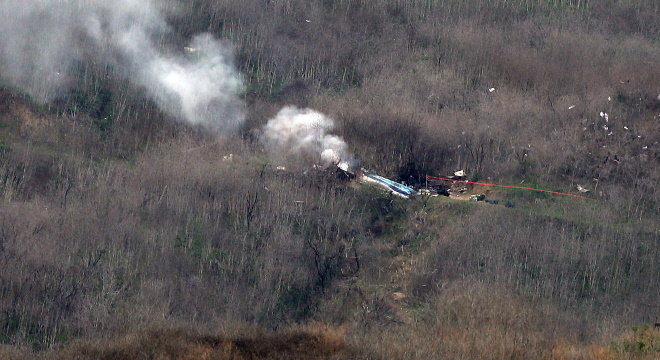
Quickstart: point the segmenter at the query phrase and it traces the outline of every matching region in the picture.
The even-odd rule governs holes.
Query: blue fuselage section
[[[405,197],[412,197],[416,193],[415,190],[402,184],[393,181],[375,174],[365,174],[365,176],[379,183],[388,188],[392,191]]]

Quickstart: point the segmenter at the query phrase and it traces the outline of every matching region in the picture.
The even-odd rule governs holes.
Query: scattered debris
[[[626,130],[628,130],[630,129],[626,126],[622,127]]]
[[[617,154],[614,154],[612,158],[612,161],[618,164],[619,162],[620,164],[620,159],[619,159]],[[606,159],[610,157],[608,155],[608,157]]]
[[[460,170],[455,172],[454,173],[454,174],[447,177],[448,178],[452,180],[463,180],[465,179],[467,175],[465,171],[464,170]]]
[[[488,91],[492,93],[493,92],[495,91],[495,88],[489,88]]]
[[[284,166],[277,166],[276,169],[278,171],[286,171],[286,167]]]
[[[233,153],[228,154],[230,155],[223,156],[222,161],[225,162],[232,162],[233,160]]]
[[[579,184],[577,186],[577,190],[581,193],[586,193],[590,192],[590,190],[586,188],[585,188]]]
[[[608,96],[608,101],[611,101],[611,97]]]
[[[608,114],[604,112],[600,112],[600,117],[604,118],[607,123],[609,120],[609,116]]]
[[[483,201],[495,205],[500,203],[500,200],[492,198],[486,199],[486,195],[482,193],[474,194],[463,194],[468,191],[468,187],[464,185],[465,183],[498,187],[517,188],[528,190],[538,191],[574,197],[597,201],[597,200],[578,195],[555,191],[508,185],[489,184],[462,180],[454,180],[449,177],[445,178],[426,175],[427,180],[426,187],[417,190],[402,183],[396,182],[378,175],[375,172],[362,169],[355,174],[350,173],[362,183],[373,184],[388,193],[407,199],[415,198],[416,194],[425,198],[441,195],[447,196],[458,200],[478,202]],[[451,186],[447,189],[445,186],[437,184],[430,184],[427,182],[435,180],[451,181]],[[508,208],[513,208],[517,204],[512,200],[505,200],[504,205]],[[578,183],[577,190],[581,193],[587,193],[592,192]],[[464,170],[458,170],[455,174],[465,175]],[[618,156],[614,154],[614,161],[618,162]],[[338,172],[344,172],[338,166]],[[523,179],[520,184],[524,183]],[[437,195],[433,193],[437,191]]]
[[[471,181],[457,181],[446,178],[438,177],[427,175],[427,180],[437,179],[438,180],[449,181],[453,182],[452,186],[456,185],[456,183],[463,183],[494,187],[498,187],[511,188],[542,192],[548,193],[579,198],[595,201],[599,201],[599,200],[578,195],[567,193],[551,190],[542,189],[527,187],[508,185],[496,184],[479,182]],[[524,179],[520,183],[524,183]],[[507,204],[512,205],[511,202]]]
[[[572,105],[568,107],[568,110],[571,110],[577,106],[574,105]]]
[[[418,193],[419,193],[419,195],[431,196],[432,192],[428,189],[420,189]]]
[[[310,23],[311,23],[311,20],[307,19],[306,18],[305,22]]]
[[[198,50],[195,48],[186,46],[185,48],[184,46],[184,50],[186,50],[188,52],[195,52]]]

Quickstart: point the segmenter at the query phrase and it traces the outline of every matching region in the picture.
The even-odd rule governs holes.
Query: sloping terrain
[[[302,359],[355,359],[366,358],[348,347],[340,337],[327,331],[291,331],[279,334],[258,334],[258,329],[248,336],[232,338],[200,334],[190,330],[154,330],[128,336],[108,338],[102,341],[86,342],[80,341],[63,349],[43,354],[43,358],[53,359],[102,360],[164,359],[189,360],[215,360]],[[3,359],[17,359],[30,358],[28,354],[17,351],[4,353],[0,350]]]
[[[121,67],[121,56],[103,64],[95,47],[79,53],[56,96],[45,100],[7,74],[13,64],[0,52],[0,359],[312,359],[657,359],[660,286],[660,191],[660,98],[658,5],[652,1],[487,1],[483,0],[193,1],[157,1],[168,31],[154,41],[169,58],[194,60],[201,56],[189,43],[200,32],[232,43],[234,63],[244,82],[235,111],[245,111],[245,120],[235,134],[219,134],[202,125],[187,123],[150,93],[140,77]],[[425,175],[445,176],[464,169],[469,180],[579,194],[578,185],[598,202],[514,189],[466,186],[466,194],[485,194],[499,204],[421,196],[408,201],[339,177],[334,169],[314,166],[315,154],[275,153],[262,143],[265,125],[291,104],[335,120],[325,130],[365,168],[417,188],[425,186]],[[74,46],[91,41],[80,35]]]

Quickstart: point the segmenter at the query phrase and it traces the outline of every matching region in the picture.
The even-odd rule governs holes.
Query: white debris
[[[657,98],[657,100],[660,100],[660,93]]]
[[[492,93],[493,92],[495,91],[495,88],[489,88],[488,91]]]
[[[420,189],[418,193],[421,195],[431,195],[431,191],[427,189]]]
[[[576,107],[575,105],[572,105],[568,107],[568,110],[570,110]]]
[[[312,22],[308,19],[306,19],[305,22],[310,23]]]
[[[611,101],[611,97],[608,97],[608,101]]]
[[[607,125],[603,125],[603,129],[607,131],[608,129],[609,131],[609,127]]]
[[[606,135],[609,136],[610,136],[614,133],[612,132],[610,132]]]
[[[577,186],[577,190],[581,193],[586,193],[590,192],[590,190],[578,184]]]
[[[607,123],[609,119],[609,118],[608,114],[604,112],[600,112],[600,117],[604,118]]]
[[[284,166],[278,166],[277,165],[276,170],[281,171],[285,171],[286,169],[286,167]]]
[[[223,162],[231,162],[233,159],[233,153],[228,154],[230,155],[223,156]]]
[[[648,146],[643,146],[642,149],[646,150],[647,148],[648,150]]]
[[[192,53],[192,52],[196,52],[198,50],[195,48],[186,46],[185,48],[184,46],[184,50],[185,50]]]
[[[454,172],[454,175],[457,176],[462,177],[466,176],[466,174],[464,170],[461,170]]]
[[[628,130],[630,129],[626,126],[622,127],[626,130]]]

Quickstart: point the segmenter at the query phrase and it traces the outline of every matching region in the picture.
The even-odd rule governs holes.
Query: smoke
[[[207,34],[200,34],[176,51],[162,44],[168,39],[174,38],[163,12],[168,7],[171,12],[175,3],[169,0],[28,0],[0,0],[0,80],[20,88],[44,103],[67,92],[67,79],[75,78],[82,62],[92,63],[114,69],[130,83],[142,89],[162,110],[177,119],[217,133],[228,134],[236,131],[244,122],[245,106],[239,95],[243,88],[243,79],[234,66],[231,47]],[[342,138],[328,134],[334,127],[334,120],[314,110],[286,106],[262,130],[261,140],[274,158],[290,161],[296,158],[307,163],[327,165],[338,164],[347,170],[355,162]]]
[[[49,101],[66,89],[66,82],[76,63],[84,60],[117,68],[127,81],[143,89],[163,111],[182,121],[221,133],[234,132],[244,121],[244,105],[239,96],[243,86],[242,78],[232,65],[233,54],[229,47],[207,34],[200,34],[186,47],[187,51],[169,51],[161,44],[170,32],[163,13],[164,7],[173,3],[166,1],[144,0],[28,0],[3,0],[0,4],[0,79],[27,92],[38,100]]]
[[[262,142],[273,158],[291,160],[295,158],[307,162],[311,161],[315,164],[322,164],[323,166],[338,165],[346,170],[354,166],[355,161],[353,157],[348,151],[348,147],[345,141],[339,136],[328,134],[328,132],[334,129],[334,121],[326,115],[311,109],[300,109],[294,106],[284,106],[275,117],[269,120],[262,130],[261,137]]]

